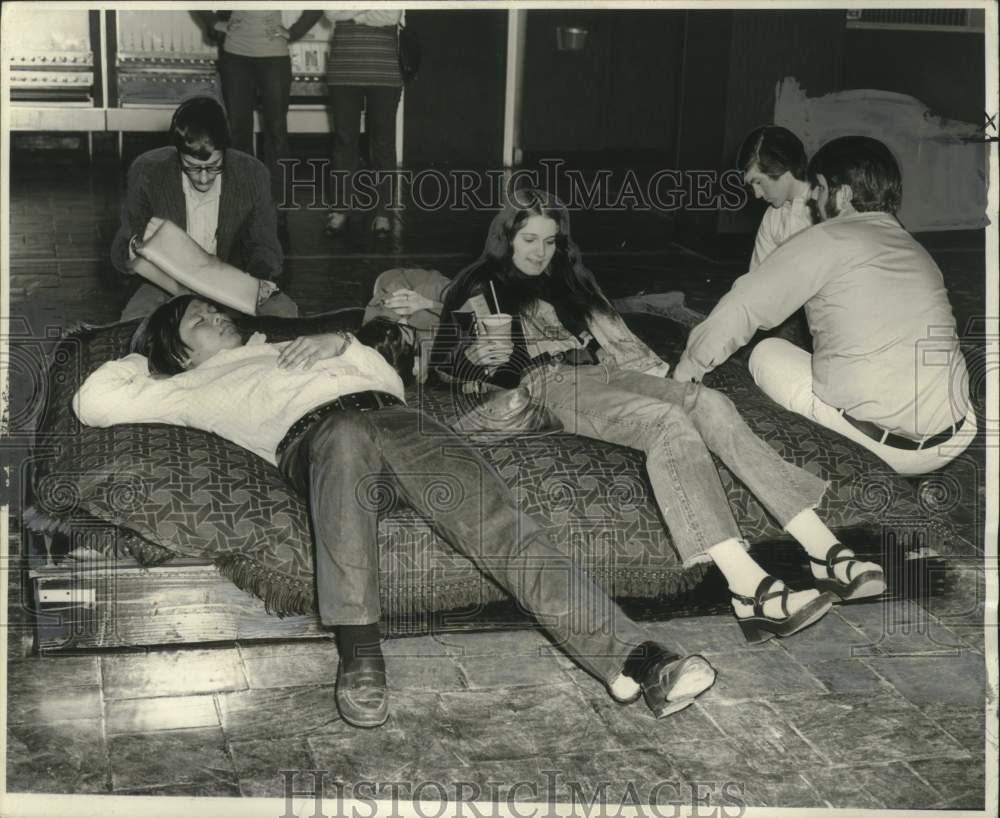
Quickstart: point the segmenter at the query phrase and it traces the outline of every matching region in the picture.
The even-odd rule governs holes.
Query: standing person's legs
[[[329,97],[333,119],[332,157],[334,168],[342,181],[335,186],[339,200],[334,205],[327,224],[328,228],[338,229],[342,226],[347,213],[351,208],[351,200],[353,193],[353,177],[360,165],[360,124],[363,95],[361,87],[332,85],[329,88]]]
[[[372,86],[365,89],[366,104],[365,115],[366,132],[368,136],[371,169],[384,175],[378,185],[379,195],[374,217],[384,217],[386,208],[389,203],[390,181],[384,174],[393,172],[397,169],[396,152],[396,114],[402,90],[400,87]]]
[[[813,391],[812,356],[804,350],[782,339],[767,339],[757,345],[748,362],[750,373],[761,390],[779,405],[845,437],[873,453],[900,474],[911,475],[925,474],[943,467],[966,449],[976,435],[977,427],[974,410],[970,408],[961,430],[945,444],[920,450],[899,449],[881,443],[869,437],[843,418],[839,410],[816,397]]]
[[[263,57],[255,60],[257,86],[260,92],[262,137],[262,160],[267,166],[271,174],[272,184],[272,195],[276,203],[282,201],[282,190],[283,172],[277,160],[289,157],[288,127],[287,122],[292,76],[290,57]]]
[[[222,50],[218,63],[222,89],[232,141],[233,148],[253,155],[253,112],[257,93],[256,74],[254,64],[255,58],[231,54]]]

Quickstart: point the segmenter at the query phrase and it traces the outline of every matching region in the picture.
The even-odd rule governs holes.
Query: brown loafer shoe
[[[388,696],[386,688],[386,675],[384,671],[365,668],[343,671],[343,662],[338,668],[335,697],[338,710],[343,720],[355,727],[372,728],[380,726],[387,721],[389,713]]]
[[[642,695],[656,718],[662,718],[684,709],[692,704],[695,699],[714,684],[716,672],[709,662],[701,655],[678,656],[655,642],[646,642],[635,650],[627,661],[624,673],[639,682]]]

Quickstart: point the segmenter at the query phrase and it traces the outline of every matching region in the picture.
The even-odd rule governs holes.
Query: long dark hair
[[[445,320],[474,294],[482,292],[490,305],[502,312],[518,315],[531,307],[540,298],[552,303],[566,328],[577,334],[585,328],[594,313],[612,314],[614,310],[600,289],[592,273],[583,263],[579,249],[570,236],[569,214],[565,206],[549,193],[535,189],[522,189],[513,192],[505,205],[491,222],[483,251],[478,259],[459,273],[447,289],[443,313]],[[556,249],[547,271],[540,276],[528,276],[517,270],[512,261],[514,238],[528,220],[536,215],[552,219],[557,224]],[[494,304],[490,281],[494,282],[499,304]]]
[[[133,350],[147,355],[149,371],[156,376],[171,376],[185,372],[190,349],[180,338],[180,323],[188,307],[197,297],[192,294],[184,294],[175,297],[157,307],[140,328],[132,342]]]
[[[189,368],[188,360],[191,350],[180,337],[180,324],[192,301],[203,301],[212,305],[218,310],[232,316],[228,308],[193,293],[186,293],[172,298],[156,307],[138,326],[130,342],[130,351],[146,355],[151,374],[162,377],[180,374]],[[252,329],[233,319],[244,342],[252,335]]]

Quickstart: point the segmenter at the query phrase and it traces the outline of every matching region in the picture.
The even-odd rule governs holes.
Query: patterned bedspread
[[[32,479],[33,503],[24,516],[32,529],[65,531],[103,521],[106,534],[99,547],[127,552],[144,564],[160,563],[178,555],[210,559],[240,587],[260,597],[275,614],[314,611],[312,544],[306,507],[286,486],[277,470],[256,456],[211,434],[167,425],[125,425],[102,430],[80,426],[69,404],[78,386],[100,363],[126,354],[135,321],[72,332],[57,347],[49,372],[46,410],[38,434]],[[541,438],[508,440],[478,447],[514,492],[522,506],[539,520],[553,538],[615,596],[655,597],[683,591],[701,579],[705,567],[682,569],[650,493],[639,452],[563,434]],[[741,364],[732,360],[705,381],[732,397],[752,428],[786,458],[831,482],[818,513],[835,529],[867,527],[882,538],[895,525],[900,532],[920,531],[923,539],[954,535],[947,524],[919,506],[911,487],[863,449],[776,407],[757,389]],[[383,607],[387,615],[406,615],[468,606],[504,598],[506,594],[439,538],[428,522],[391,498],[379,498],[385,504],[379,527]],[[751,543],[783,537],[781,530],[739,482],[720,465],[720,475],[740,527]],[[683,344],[687,329],[663,316],[626,316],[633,329],[668,361],[675,361]],[[456,410],[447,392],[415,389],[409,401],[446,422]],[[358,319],[356,310],[307,320],[300,325],[349,326]]]

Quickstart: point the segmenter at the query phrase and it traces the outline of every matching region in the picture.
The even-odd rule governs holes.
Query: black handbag
[[[409,27],[401,25],[398,28],[398,60],[402,81],[407,83],[414,79],[419,71],[421,63],[421,52],[419,40],[415,32]]]

